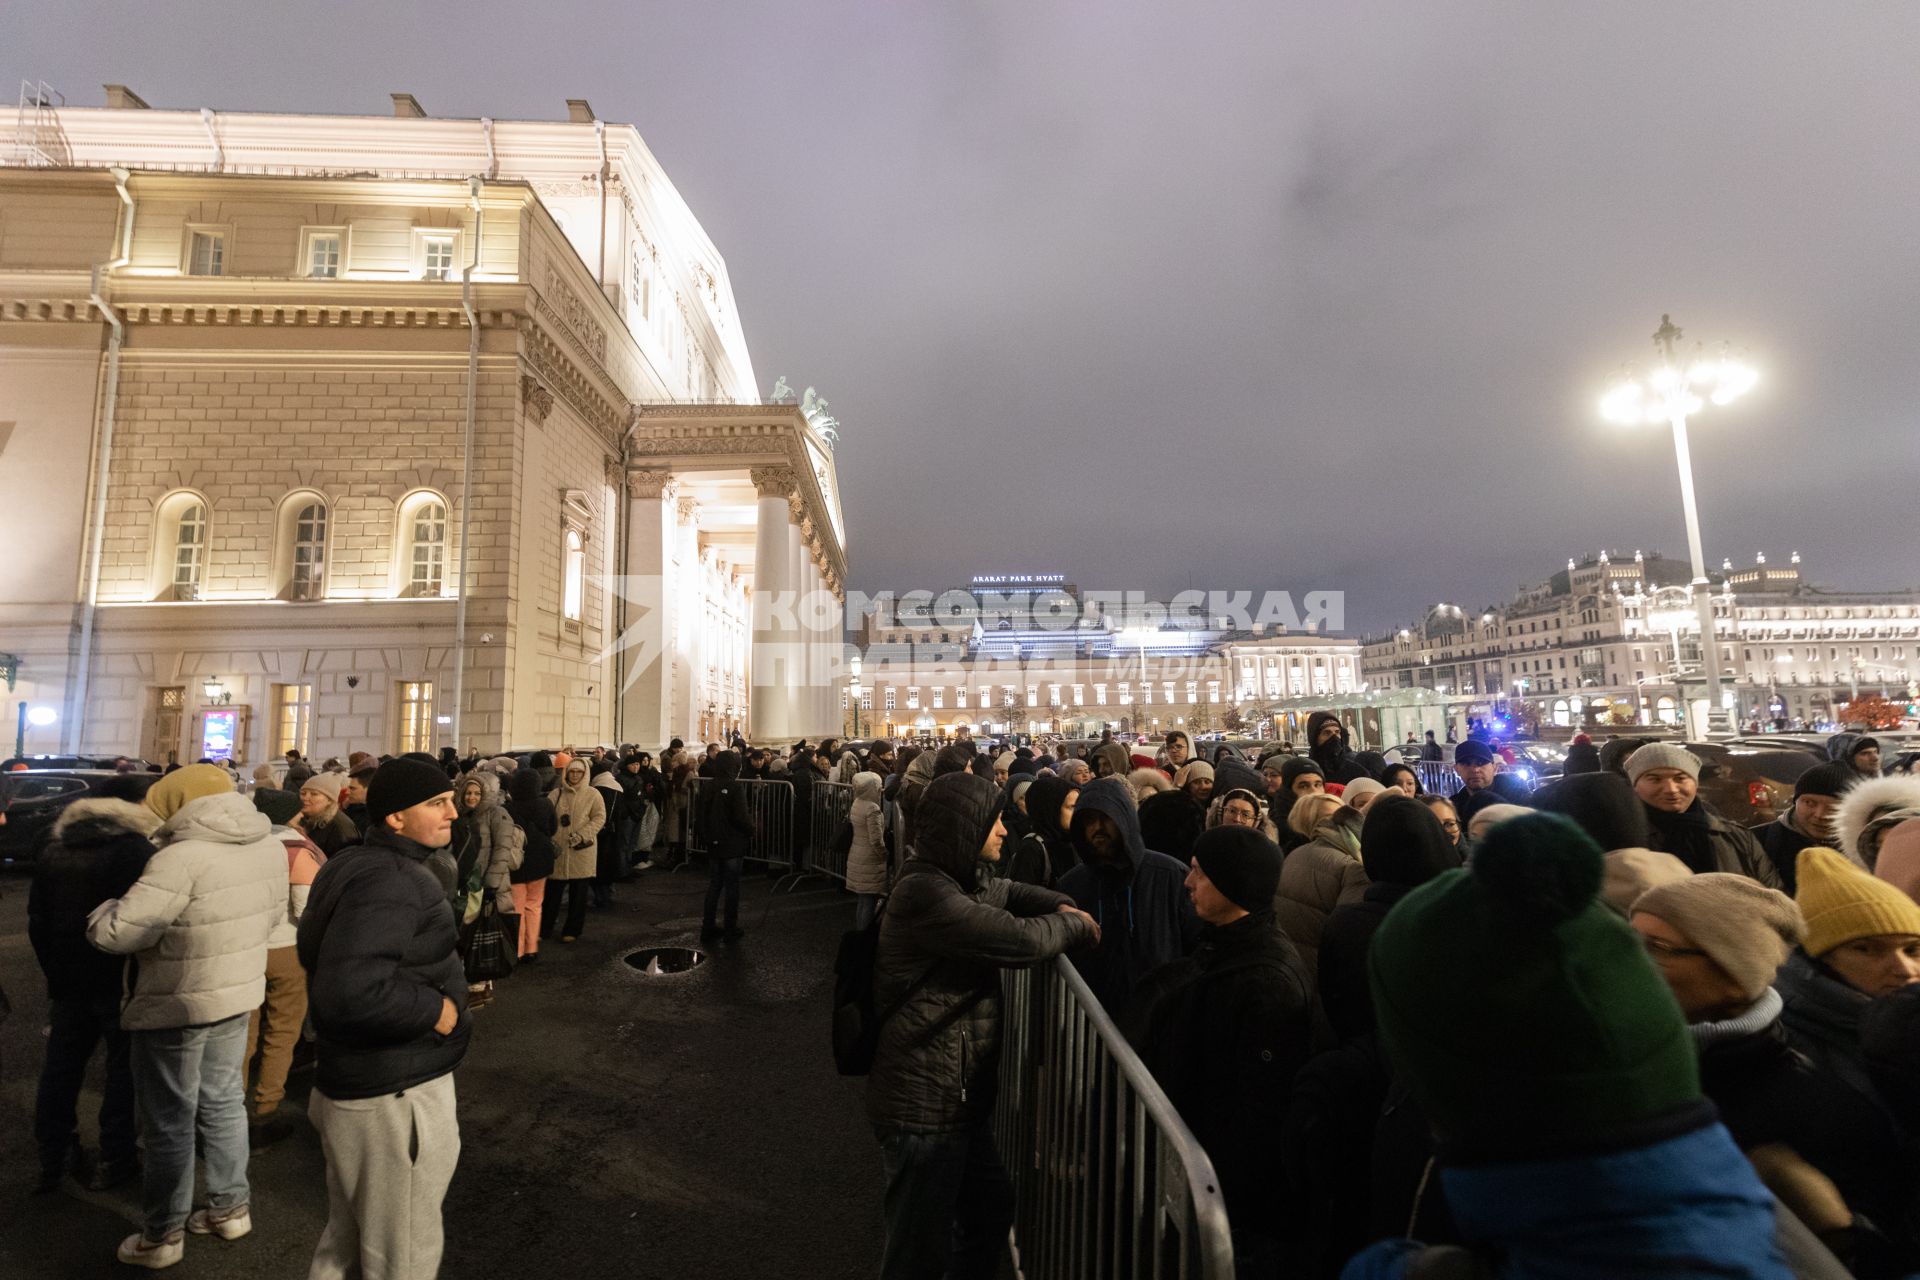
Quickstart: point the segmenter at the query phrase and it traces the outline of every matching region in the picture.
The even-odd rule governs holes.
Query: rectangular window
[[[188,274],[198,276],[220,276],[224,274],[225,233],[217,230],[192,230],[190,234],[187,268]]]
[[[584,536],[579,530],[568,528],[564,534],[563,549],[563,573],[562,614],[566,621],[576,625],[582,620],[584,597]]]
[[[340,276],[343,263],[343,234],[336,230],[311,230],[306,233],[306,250],[304,256],[305,273],[309,278],[324,279],[334,279]]]
[[[1107,685],[1098,683],[1094,685],[1094,695],[1096,705],[1105,705],[1107,702]]]
[[[1072,700],[1074,706],[1084,705],[1084,686],[1076,684],[1072,686]]]
[[[432,752],[434,743],[433,683],[423,681],[409,681],[397,684],[398,702],[399,752]]]
[[[933,709],[942,709],[944,705],[944,687],[933,687],[932,692],[931,705]]]
[[[1198,682],[1194,680],[1190,680],[1186,682],[1186,699],[1189,704],[1195,703],[1198,699]]]
[[[309,751],[312,698],[312,686],[308,684],[277,684],[272,688],[274,752],[283,757],[288,750],[295,750],[304,755]]]
[[[1220,686],[1218,681],[1210,681],[1208,684],[1208,701],[1216,704],[1220,702]]]
[[[968,704],[968,692],[965,686],[957,686],[955,690],[955,704],[956,708],[966,708]]]
[[[449,281],[454,275],[454,259],[455,237],[452,233],[440,234],[424,234],[420,235],[421,251],[421,278],[430,281]]]
[[[884,708],[888,711],[892,711],[896,709],[896,692],[895,687],[889,686],[885,689],[884,696]]]
[[[907,695],[907,708],[917,710],[920,706],[920,693],[917,687],[908,688]]]
[[[1027,686],[1026,691],[1026,702],[1029,707],[1033,707],[1038,705],[1038,686]]]
[[[1118,700],[1121,705],[1131,705],[1131,697],[1130,682],[1122,682],[1118,684]]]

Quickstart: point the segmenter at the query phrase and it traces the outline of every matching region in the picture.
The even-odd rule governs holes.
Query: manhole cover
[[[659,976],[684,973],[702,964],[707,958],[705,951],[689,947],[642,948],[624,956],[625,964],[649,976]]]

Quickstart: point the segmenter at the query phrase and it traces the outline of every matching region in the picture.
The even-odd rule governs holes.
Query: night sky
[[[1619,365],[1645,357],[1663,310],[1696,338],[1746,349],[1764,379],[1745,401],[1695,420],[1695,462],[1709,562],[1799,550],[1815,582],[1858,589],[1920,585],[1912,512],[1920,455],[1916,306],[1920,304],[1920,5],[1831,3],[1067,3],[729,3],[143,4],[64,0],[0,14],[0,72],[49,82],[77,105],[100,105],[102,81],[125,82],[157,107],[388,114],[388,92],[411,91],[433,115],[564,119],[566,97],[588,97],[602,119],[636,123],[727,259],[763,392],[777,375],[822,388],[843,424],[840,460],[856,589],[941,588],[975,573],[1060,572],[1083,586],[1167,593],[1188,587],[1343,589],[1352,631],[1411,620],[1438,599],[1482,606],[1600,546],[1686,553],[1668,433],[1603,424],[1594,403]]]

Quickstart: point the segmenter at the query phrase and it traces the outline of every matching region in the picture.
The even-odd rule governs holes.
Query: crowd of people
[[[49,984],[49,1034],[34,1123],[43,1191],[141,1181],[145,1224],[118,1247],[121,1261],[156,1269],[181,1261],[188,1236],[249,1233],[249,1139],[275,1124],[302,1036],[316,1051],[310,1117],[326,1155],[329,1216],[310,1274],[432,1276],[441,1252],[440,1206],[459,1152],[453,1076],[494,979],[476,960],[489,931],[527,964],[552,937],[574,942],[626,880],[686,858],[697,827],[710,869],[702,936],[738,939],[741,862],[770,851],[741,783],[784,779],[803,815],[811,787],[843,783],[851,799],[841,841],[857,929],[872,931],[877,1042],[865,1094],[885,1176],[885,1277],[992,1276],[1000,1265],[1015,1202],[992,1130],[1000,1039],[1000,970],[1066,954],[1161,1085],[1214,1165],[1244,1276],[1819,1276],[1828,1251],[1864,1280],[1920,1272],[1920,780],[1909,757],[1882,776],[1875,742],[1844,734],[1772,822],[1748,831],[1700,799],[1700,758],[1665,740],[1574,741],[1563,777],[1529,788],[1488,739],[1456,743],[1444,794],[1427,788],[1438,775],[1350,749],[1338,717],[1316,713],[1303,751],[1203,759],[1180,731],[1149,748],[1106,738],[1083,749],[870,743],[605,749],[480,758],[360,757],[258,770],[250,795],[211,762],[72,804],[60,818],[31,888],[29,931]],[[90,1057],[106,1058],[97,1158],[82,1153],[75,1110]],[[788,855],[798,862],[827,839],[796,822]]]
[[[201,761],[148,778],[125,774],[63,810],[38,861],[28,903],[29,934],[48,986],[47,1045],[33,1117],[42,1194],[77,1178],[96,1191],[140,1181],[144,1226],[118,1245],[119,1261],[154,1270],[181,1262],[189,1234],[236,1240],[250,1233],[249,1149],[288,1131],[280,1107],[302,1038],[314,1046],[314,1086],[306,1109],[326,1156],[329,1218],[310,1267],[312,1277],[432,1277],[442,1249],[440,1205],[459,1155],[453,1072],[464,1056],[474,1013],[494,998],[488,946],[533,963],[544,939],[577,940],[592,909],[611,905],[615,887],[662,860],[685,857],[692,776],[715,768],[672,742],[659,761],[637,747],[456,760],[451,753],[309,762],[290,752],[284,774],[262,765],[246,793],[226,762]],[[95,1052],[105,1064],[96,1152],[79,1139],[78,1098]],[[196,1151],[204,1174],[204,1204],[194,1205]]]
[[[1472,736],[1452,749],[1453,787],[1430,792],[1420,771],[1350,747],[1337,716],[1312,716],[1305,751],[1202,761],[1178,731],[1148,754],[1107,737],[1077,758],[1024,749],[988,754],[965,742],[861,767],[850,882],[879,931],[873,996],[881,1031],[866,1098],[886,1170],[886,1277],[993,1276],[1015,1203],[990,1127],[1000,1036],[998,970],[1066,954],[1151,1070],[1213,1163],[1242,1276],[1912,1276],[1920,1263],[1920,776],[1908,756],[1882,777],[1877,742],[1848,733],[1798,779],[1790,806],[1754,831],[1726,819],[1700,797],[1701,758],[1666,740],[1575,738],[1563,776],[1531,788],[1494,741]],[[900,806],[908,846],[889,858],[884,806]]]

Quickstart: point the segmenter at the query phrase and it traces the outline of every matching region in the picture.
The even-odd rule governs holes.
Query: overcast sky
[[[981,572],[1061,572],[1084,586],[1168,593],[1187,587],[1344,589],[1352,631],[1411,620],[1438,599],[1481,606],[1599,546],[1686,551],[1668,433],[1605,426],[1594,401],[1618,365],[1644,356],[1663,310],[1696,338],[1748,348],[1765,379],[1744,402],[1695,420],[1694,457],[1709,561],[1800,550],[1815,581],[1859,589],[1920,585],[1914,516],[1919,467],[1920,5],[1909,3],[1320,3],[952,2],[550,0],[439,5],[61,1],[0,14],[0,71],[50,82],[77,105],[99,105],[101,82],[126,82],[155,106],[386,114],[389,91],[412,91],[431,114],[563,119],[565,97],[588,97],[602,118],[636,123],[727,259],[763,392],[777,375],[822,388],[844,424],[840,464],[855,588],[942,588]]]

